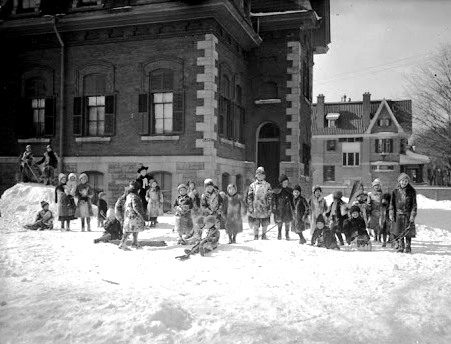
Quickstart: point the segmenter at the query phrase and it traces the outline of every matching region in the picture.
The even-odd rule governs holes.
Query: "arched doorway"
[[[279,174],[280,150],[280,129],[276,124],[269,122],[261,124],[257,131],[257,165],[265,167],[266,175],[266,179],[273,187],[276,186]]]

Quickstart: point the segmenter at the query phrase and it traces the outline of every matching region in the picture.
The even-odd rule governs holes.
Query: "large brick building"
[[[412,100],[371,100],[371,93],[363,93],[363,101],[349,101],[345,95],[341,102],[335,102],[325,103],[325,95],[319,95],[313,107],[312,154],[312,167],[313,183],[333,188],[341,187],[345,188],[356,180],[360,180],[369,187],[375,178],[380,178],[385,187],[392,187],[396,185],[397,177],[401,171],[408,173],[414,182],[421,183],[425,180],[424,169],[430,158],[413,152],[408,142],[412,132]]]
[[[88,173],[97,188],[109,191],[110,197],[116,197],[128,179],[135,177],[138,163],[146,164],[160,181],[169,200],[180,182],[193,179],[200,183],[205,177],[214,177],[222,188],[229,182],[236,182],[240,190],[251,179],[257,164],[265,167],[272,183],[282,171],[295,181],[307,182],[310,158],[312,73],[314,53],[326,53],[329,40],[329,0],[295,1],[291,0],[269,1],[229,0],[192,1],[156,0],[77,0],[39,1],[3,0],[0,34],[2,48],[1,77],[2,122],[0,140],[1,183],[3,188],[13,183],[17,157],[27,144],[31,144],[35,153],[40,153],[50,141],[59,155],[63,157],[63,170]]]

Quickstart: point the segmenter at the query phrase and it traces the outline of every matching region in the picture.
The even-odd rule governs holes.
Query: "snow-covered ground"
[[[151,247],[125,252],[110,244],[93,245],[92,241],[101,232],[18,231],[25,212],[16,210],[19,204],[33,195],[38,203],[47,191],[27,191],[25,186],[18,186],[16,191],[0,201],[1,216],[0,221],[0,343],[279,343],[451,343],[451,232],[449,227],[431,228],[425,225],[428,221],[428,212],[420,209],[418,237],[413,241],[413,255],[398,254],[376,245],[373,252],[334,251],[298,244],[293,235],[291,241],[275,241],[276,229],[271,230],[268,241],[253,241],[248,225],[235,245],[227,245],[223,231],[219,248],[209,257],[192,256],[188,261],[179,261],[173,258],[183,253],[183,249],[175,244],[176,237],[172,230],[174,219],[170,216],[160,217],[158,228],[141,233],[142,240],[166,240],[168,247]],[[441,216],[449,219],[446,223],[451,223],[451,211],[440,210]],[[79,231],[79,223],[74,221],[74,229]]]

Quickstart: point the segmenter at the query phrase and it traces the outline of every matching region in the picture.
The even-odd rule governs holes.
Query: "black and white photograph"
[[[451,0],[0,0],[0,344],[200,344],[449,344],[451,338]]]

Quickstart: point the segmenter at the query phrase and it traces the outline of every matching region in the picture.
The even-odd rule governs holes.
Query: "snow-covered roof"
[[[406,150],[406,154],[401,154],[400,157],[400,163],[401,165],[414,164],[427,164],[431,162],[430,158],[424,155],[417,153],[414,152],[410,150]]]
[[[340,113],[329,113],[326,115],[326,119],[329,120],[336,120],[340,117]]]

